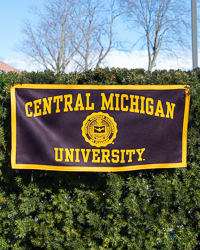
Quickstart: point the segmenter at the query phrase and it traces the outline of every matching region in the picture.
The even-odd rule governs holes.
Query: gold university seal
[[[99,112],[97,113],[92,113],[91,115],[87,116],[85,120],[83,122],[82,130],[82,134],[85,139],[85,141],[89,143],[92,146],[100,147],[104,147],[112,143],[115,138],[118,131],[117,129],[117,125],[113,118],[108,114],[106,113]]]

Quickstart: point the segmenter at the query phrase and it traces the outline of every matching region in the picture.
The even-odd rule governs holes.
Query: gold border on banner
[[[79,85],[43,84],[15,84],[11,89],[10,93],[11,95],[11,132],[12,136],[11,140],[12,144],[11,149],[11,165],[12,169],[29,169],[40,170],[63,171],[86,172],[114,172],[127,171],[149,169],[174,168],[187,167],[187,141],[188,119],[189,115],[190,93],[190,85]],[[118,167],[99,167],[77,166],[53,166],[47,165],[25,164],[16,164],[16,147],[17,137],[16,130],[17,126],[16,121],[16,99],[15,90],[16,88],[39,89],[77,89],[81,90],[87,89],[104,90],[111,89],[137,90],[166,90],[185,89],[185,101],[184,114],[182,136],[182,163],[175,163],[149,164],[128,166]]]

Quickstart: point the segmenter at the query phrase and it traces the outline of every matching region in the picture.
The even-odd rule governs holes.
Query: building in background
[[[19,73],[22,73],[18,70],[0,61],[0,70],[4,71],[5,72],[11,72],[9,71],[14,72],[21,74]]]

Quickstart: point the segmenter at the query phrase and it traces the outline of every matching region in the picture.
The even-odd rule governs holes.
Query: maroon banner
[[[34,169],[68,171],[125,171],[142,169],[186,167],[187,131],[189,104],[190,99],[188,86],[165,85],[161,86],[151,85],[140,86],[132,85],[119,86],[85,85],[48,85],[25,84],[12,86],[11,93],[12,125],[12,152],[11,156],[12,168],[17,169]]]

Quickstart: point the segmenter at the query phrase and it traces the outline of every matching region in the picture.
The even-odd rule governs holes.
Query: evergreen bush
[[[21,74],[0,72],[0,249],[14,249],[18,250],[37,249],[101,250],[110,249],[120,250],[133,249],[139,250],[144,249],[199,249],[200,235],[200,127],[200,69],[188,72],[176,71],[155,71],[150,74],[141,69],[131,70],[124,69],[106,68],[81,73],[59,74],[55,75],[52,71],[36,72],[22,72]],[[10,165],[11,141],[10,86],[17,83],[50,84],[110,84],[114,85],[153,84],[159,85],[168,84],[185,84],[190,85],[191,98],[188,133],[188,168],[146,170],[114,173],[102,173],[62,172],[31,170],[12,170]]]

